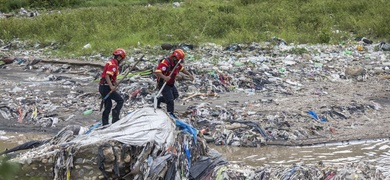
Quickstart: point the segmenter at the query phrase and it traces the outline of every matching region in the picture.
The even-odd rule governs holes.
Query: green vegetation
[[[168,0],[14,0],[0,0],[0,4],[5,4],[0,11],[16,11],[21,7],[35,9],[39,9],[41,15],[31,18],[14,18],[0,19],[0,40],[9,41],[15,38],[28,41],[32,44],[38,43],[42,46],[56,44],[55,52],[65,55],[86,55],[99,53],[108,53],[118,46],[127,49],[135,47],[139,44],[143,46],[164,43],[189,43],[197,45],[201,43],[210,42],[221,44],[260,42],[276,37],[295,43],[329,43],[333,44],[350,39],[352,33],[357,37],[367,37],[373,40],[385,41],[390,39],[390,27],[388,23],[390,19],[390,1],[384,0],[375,0],[371,1],[363,0],[348,1],[330,0],[265,0],[261,1],[255,0],[183,0],[180,7],[174,8],[173,1]],[[92,48],[82,49],[85,44],[90,44]]]
[[[15,174],[16,176],[20,169],[20,168],[19,164],[14,163],[7,161],[10,159],[6,157],[0,157],[0,179],[5,180],[11,180],[15,179]]]
[[[308,52],[307,49],[303,48],[291,48],[293,49],[289,50],[289,53],[293,54],[297,54],[302,55],[303,53],[307,53]]]

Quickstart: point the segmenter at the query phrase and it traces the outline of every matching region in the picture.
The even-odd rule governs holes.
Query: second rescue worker
[[[177,65],[177,66],[174,70],[174,68],[179,61],[180,60],[184,61],[184,59],[185,55],[183,50],[181,49],[177,49],[173,51],[172,55],[160,61],[160,62],[154,73],[158,78],[157,77],[158,88],[159,90],[163,86],[164,82],[167,82],[164,88],[161,93],[162,93],[162,96],[158,98],[157,107],[160,108],[161,101],[162,102],[166,103],[167,107],[167,112],[173,116],[176,117],[174,114],[174,101],[177,97],[178,99],[179,94],[176,87],[175,86],[175,79],[178,73],[182,72],[187,75],[190,76],[192,82],[194,78],[192,74],[187,71],[181,63]],[[173,71],[172,75],[170,76],[169,76],[172,71]]]

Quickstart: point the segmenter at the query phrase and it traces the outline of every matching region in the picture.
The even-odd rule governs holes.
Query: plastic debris
[[[93,113],[93,110],[91,109],[89,110],[87,110],[83,112],[84,117],[85,116],[89,115]]]
[[[200,157],[194,146],[209,143],[241,147],[255,147],[267,145],[299,145],[325,141],[332,139],[344,140],[359,137],[353,132],[359,132],[373,138],[377,132],[370,131],[366,125],[387,111],[386,107],[381,105],[382,90],[387,87],[385,82],[390,71],[385,43],[377,44],[362,40],[353,44],[348,41],[341,42],[340,45],[289,45],[283,40],[274,37],[268,42],[245,45],[232,45],[227,48],[213,44],[207,44],[198,48],[185,46],[189,54],[197,54],[184,64],[196,77],[195,82],[188,82],[185,76],[178,76],[177,87],[181,97],[176,100],[176,113],[185,125],[180,130],[173,147],[166,148],[173,154],[182,153],[176,157],[167,158],[167,171],[153,174],[161,178],[179,176],[175,172],[175,163],[187,168],[178,174],[188,177],[201,175],[203,173],[190,171],[188,167],[194,168]],[[3,101],[0,107],[0,115],[6,123],[22,122],[24,124],[47,128],[62,127],[72,122],[96,124],[87,135],[102,130],[96,123],[101,116],[96,112],[84,117],[84,112],[96,111],[96,81],[101,65],[108,58],[99,54],[82,58],[81,65],[75,62],[44,58],[28,58],[40,55],[40,49],[26,52],[20,51],[21,56],[9,58],[0,67],[6,78],[0,83],[5,93],[1,95]],[[144,61],[118,91],[127,99],[121,117],[127,117],[127,112],[151,105],[156,81],[151,73],[154,62]],[[291,172],[292,167],[265,167],[261,170],[245,173],[232,170],[232,166],[215,166],[215,175],[219,177],[229,177],[231,171],[236,176],[280,178],[284,177],[292,179],[306,175],[313,179],[320,179],[312,175],[320,171],[314,167],[301,165]],[[128,147],[114,143],[100,148],[106,159],[115,159],[112,152],[118,153],[117,148],[129,151],[133,148],[138,152],[125,158],[139,161],[137,168],[142,175],[128,174],[137,178],[145,178],[157,156],[157,152],[139,157],[142,151],[150,151],[143,145]],[[343,171],[339,167],[320,178],[354,176]],[[109,163],[103,166],[110,169],[113,176],[118,176],[118,166]],[[74,134],[65,131],[57,141],[72,139]],[[64,173],[59,168],[54,172],[59,176],[63,173],[74,177],[70,167]],[[190,156],[185,155],[183,137],[187,137]],[[11,51],[7,44],[0,44],[2,50]],[[207,132],[195,133],[194,129],[208,129]],[[15,47],[23,47],[23,43],[15,40]],[[292,53],[304,48],[305,54]],[[365,51],[359,51],[356,45],[362,45]],[[58,159],[58,167],[63,167],[62,159]],[[308,116],[306,109],[312,109],[312,114]],[[156,148],[159,144],[149,144],[149,147]],[[154,55],[148,55],[150,59],[159,59]],[[369,93],[376,97],[365,98]],[[361,178],[365,176],[355,172]],[[206,160],[207,153],[202,153]],[[149,162],[144,165],[141,161]],[[11,75],[17,73],[18,77]]]

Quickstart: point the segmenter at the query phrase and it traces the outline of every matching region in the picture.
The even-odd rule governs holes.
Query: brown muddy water
[[[377,168],[383,172],[385,176],[390,177],[390,140],[388,139],[361,141],[356,141],[345,143],[336,143],[308,146],[296,147],[286,146],[265,146],[257,148],[248,148],[225,146],[217,146],[209,144],[209,146],[223,154],[226,159],[232,163],[243,163],[251,166],[274,165],[308,164],[316,164],[321,161],[325,164],[341,164],[349,162],[353,162],[366,161],[374,163]]]
[[[42,134],[26,133],[10,132],[0,131],[0,152],[4,151],[7,147],[9,149],[22,144],[29,141],[34,140],[41,140],[50,138],[54,135]]]
[[[240,163],[252,166],[275,165],[308,164],[316,164],[321,161],[325,164],[341,164],[351,162],[367,161],[374,163],[377,168],[383,172],[385,176],[390,177],[390,139],[379,139],[377,140],[354,141],[339,143],[333,143],[309,146],[294,147],[290,146],[265,146],[257,148],[249,148],[225,146],[216,146],[212,144],[208,144],[210,148],[212,148],[220,152],[231,163]],[[40,140],[49,138],[53,135],[42,134],[14,133],[0,131],[0,151],[2,151],[6,148],[11,148],[31,140]]]

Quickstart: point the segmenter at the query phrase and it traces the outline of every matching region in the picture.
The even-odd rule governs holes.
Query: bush
[[[38,8],[42,8],[43,7],[49,9],[57,8],[72,7],[79,5],[85,2],[85,0],[28,0],[32,7]]]
[[[331,38],[331,36],[329,32],[321,31],[319,34],[319,43],[324,43],[326,44],[330,42]]]
[[[10,12],[14,10],[20,9],[22,7],[27,7],[29,5],[28,0],[0,0],[0,5],[1,3],[0,10],[2,12]]]

